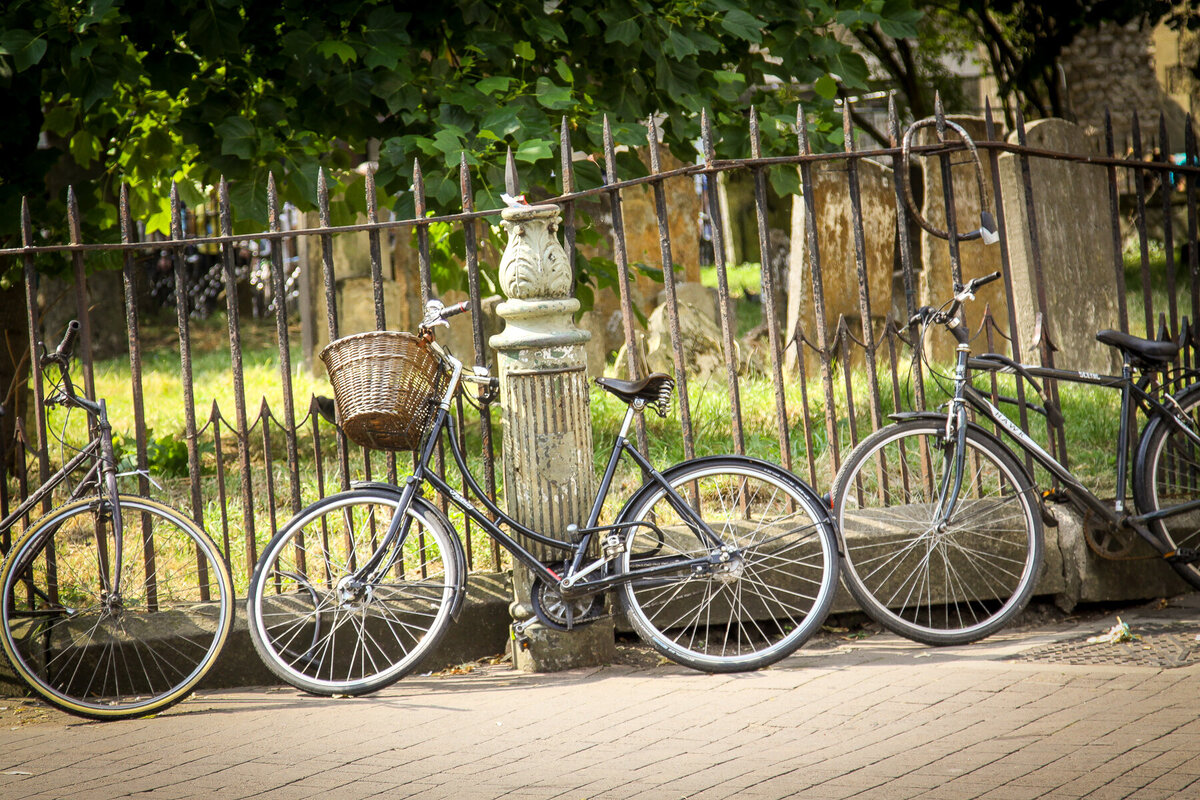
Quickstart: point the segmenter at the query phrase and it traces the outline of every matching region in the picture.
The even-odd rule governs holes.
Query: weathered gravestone
[[[922,230],[921,237],[922,268],[919,293],[921,305],[940,306],[953,295],[953,276],[948,242]],[[951,155],[951,175],[957,228],[960,234],[980,227],[980,196],[973,162],[968,153],[958,152]],[[946,202],[939,160],[935,155],[916,160],[923,164],[924,199],[921,213],[931,225],[946,231]],[[986,245],[980,240],[959,243],[959,258],[962,282],[1001,270],[1002,264],[1000,245]],[[980,295],[980,301],[966,309],[966,317],[973,336],[978,328],[986,302],[990,306],[993,317],[1001,330],[1007,332],[1009,327],[1007,304],[1001,284],[997,283]],[[955,339],[937,329],[924,340],[928,357],[942,361],[953,361]],[[963,127],[974,141],[986,140],[986,124],[981,117],[950,115],[946,119]],[[917,132],[917,144],[927,145],[937,142],[935,127],[924,127]],[[986,187],[990,197],[993,185],[992,172],[986,151],[980,150]],[[958,136],[952,130],[947,133],[948,142],[958,142]],[[997,349],[1004,349],[1002,339],[997,339]],[[990,199],[989,208],[995,213],[994,199]]]
[[[827,327],[830,346],[835,335],[839,316],[846,316],[852,335],[862,338],[858,271],[847,167],[845,163],[813,165],[811,186],[802,187],[804,192],[812,192],[824,304],[824,323]],[[877,337],[892,306],[892,279],[895,248],[896,214],[892,169],[864,158],[858,162],[858,171],[871,320]],[[803,196],[793,199],[791,240],[793,244],[789,259],[787,321],[788,340],[797,325],[815,347],[818,341],[809,246],[805,220],[807,209]],[[789,364],[796,363],[795,344],[789,346],[786,358]]]
[[[1046,304],[1046,331],[1061,353],[1056,359],[1057,366],[1103,373],[1120,368],[1115,350],[1094,340],[1097,329],[1118,327],[1118,304],[1113,285],[1114,261],[1107,179],[1104,168],[1076,162],[1030,157],[1029,165]],[[999,160],[1018,334],[1025,361],[1036,360],[1035,329],[1038,306],[1037,283],[1028,209],[1019,158],[1014,154],[1003,154]],[[1068,153],[1099,154],[1098,144],[1075,124],[1058,119],[1034,121],[1027,129],[1028,147]],[[1010,143],[1017,143],[1015,133],[1009,137]]]

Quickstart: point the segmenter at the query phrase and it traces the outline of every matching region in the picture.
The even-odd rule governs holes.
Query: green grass
[[[1161,318],[1165,315],[1169,323],[1170,294],[1167,273],[1173,274],[1175,281],[1175,300],[1179,322],[1185,316],[1195,324],[1195,316],[1192,305],[1190,277],[1185,268],[1176,257],[1168,268],[1168,258],[1162,243],[1153,240],[1148,243],[1147,270],[1150,282],[1149,300],[1153,319],[1148,335],[1146,323],[1146,293],[1143,289],[1143,277],[1140,247],[1134,242],[1123,251],[1126,288],[1126,302],[1130,333],[1137,336],[1158,337]]]
[[[757,302],[741,302],[746,298],[748,293],[756,298],[761,295],[761,271],[758,263],[747,262],[740,265],[726,267],[726,273],[730,297],[734,300],[734,314],[737,320],[735,337],[742,337],[761,322],[761,305]],[[705,266],[700,269],[702,285],[715,290],[718,286],[718,274],[716,266]]]

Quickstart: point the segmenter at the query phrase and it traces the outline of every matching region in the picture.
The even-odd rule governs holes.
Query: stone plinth
[[[504,487],[508,513],[520,523],[549,537],[567,540],[567,525],[586,525],[596,483],[593,468],[586,349],[590,334],[575,327],[572,318],[580,304],[572,295],[572,271],[556,235],[560,214],[556,205],[507,208],[502,215],[510,237],[500,265],[500,282],[508,298],[495,309],[507,326],[489,342],[497,352],[503,412]],[[548,671],[609,662],[615,653],[611,621],[603,621],[568,632],[549,628],[534,620],[530,597],[533,574],[519,563],[514,570],[513,618],[524,631],[514,638],[514,665],[526,671]],[[543,559],[565,558],[564,551],[527,541],[522,544]]]

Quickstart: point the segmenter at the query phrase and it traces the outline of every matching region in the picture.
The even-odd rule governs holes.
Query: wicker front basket
[[[328,370],[343,431],[355,444],[374,449],[396,451],[414,450],[418,448],[433,418],[437,402],[445,390],[446,375],[437,358],[423,341],[409,332],[372,331],[338,339],[324,348],[320,355]]]

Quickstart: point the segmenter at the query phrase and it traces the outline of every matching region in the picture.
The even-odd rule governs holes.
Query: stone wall
[[[1116,152],[1119,156],[1128,152],[1133,110],[1137,111],[1142,132],[1144,151],[1150,153],[1158,136],[1159,113],[1165,114],[1173,151],[1182,151],[1184,125],[1189,108],[1200,103],[1200,89],[1177,69],[1184,54],[1195,45],[1197,34],[1188,33],[1183,36],[1162,26],[1157,29],[1135,22],[1125,26],[1104,23],[1095,29],[1082,31],[1060,57],[1067,90],[1069,109],[1076,123],[1097,133],[1103,143],[1105,109],[1111,107]],[[1168,72],[1176,78],[1170,95],[1159,78],[1167,79]]]

